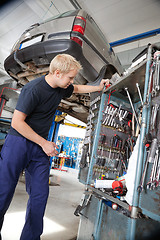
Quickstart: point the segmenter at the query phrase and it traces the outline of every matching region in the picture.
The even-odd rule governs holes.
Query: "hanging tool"
[[[136,85],[140,99],[142,106],[143,108],[143,102],[141,92],[139,86],[139,84],[137,82]]]
[[[138,120],[135,109],[134,108],[131,98],[129,93],[128,88],[125,88],[125,90],[127,94],[131,107],[135,116],[136,121],[139,127],[140,129],[141,127]]]
[[[141,107],[139,115],[139,119],[138,120],[141,125],[142,117],[142,109]],[[139,126],[137,126],[135,134],[136,137],[138,137],[140,129]]]
[[[152,64],[150,71],[149,80],[147,93],[146,100],[147,104],[149,101],[149,97],[151,92],[151,88],[153,80],[154,64],[153,66]]]
[[[137,189],[139,192],[143,191],[144,187],[144,184],[147,170],[148,166],[149,158],[149,151],[145,162],[143,173],[141,178],[141,182]]]
[[[150,127],[151,130],[156,130],[156,125],[155,127],[156,124],[157,114],[159,110],[159,104],[155,104],[152,108],[151,120]]]
[[[111,155],[113,146],[115,140],[115,136],[113,136],[110,140],[110,148],[109,155],[109,159],[111,159]]]
[[[155,180],[155,187],[158,187],[160,182],[160,159],[159,157],[158,163],[157,172]]]
[[[111,108],[112,107],[107,105],[105,112],[104,110],[105,115],[106,115],[104,120],[103,120],[102,124],[107,125],[108,122],[110,117]]]
[[[158,143],[157,138],[154,138],[152,142],[150,151],[149,158],[148,162],[154,163],[153,164],[152,168],[149,182],[147,184],[147,188],[152,189],[154,186],[154,182],[156,178],[157,170],[159,156],[157,155],[159,155],[159,151],[157,143],[157,141]]]
[[[104,134],[102,134],[100,139],[100,143],[102,147],[101,156],[102,158],[103,154],[103,150],[106,139],[106,135]]]
[[[157,170],[159,171],[158,167],[159,165],[159,157],[160,159],[159,155],[159,151],[157,148],[156,153],[154,159],[153,165],[152,168],[149,182],[147,184],[147,188],[151,189],[150,190],[155,188],[156,184],[156,180]]]
[[[149,161],[149,159],[152,159],[154,157],[156,148],[157,146],[157,139],[152,140],[152,136],[151,133],[149,133],[145,136],[144,143],[146,148],[147,154],[144,166],[140,184],[137,189],[139,192],[143,191],[144,187],[144,184],[147,170]]]
[[[100,101],[101,97],[100,96],[96,97],[93,101],[90,102],[90,106],[91,106],[99,101]]]
[[[100,157],[97,158],[96,164],[100,166],[104,166],[105,164],[105,158],[103,156],[103,152],[104,146],[106,139],[106,135],[104,134],[102,134],[99,141],[101,145],[101,153]]]
[[[154,159],[157,147],[157,141],[158,143],[157,138],[154,138],[152,141],[151,147],[150,151],[149,162],[153,163],[154,161]]]
[[[160,55],[156,56],[155,55],[154,64],[155,68],[153,80],[152,93],[152,97],[155,97],[157,94],[157,90],[158,92],[160,88],[159,83],[159,76],[160,68],[159,64],[160,66],[159,56]]]
[[[108,123],[109,127],[110,126],[114,125],[112,123],[114,116],[115,116],[118,109],[116,108],[114,109],[113,110],[113,111],[111,115],[110,119]]]

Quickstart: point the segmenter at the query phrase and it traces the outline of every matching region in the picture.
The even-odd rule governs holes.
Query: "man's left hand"
[[[104,86],[106,86],[106,88],[110,86],[109,81],[109,79],[102,79],[99,86],[101,91],[103,90]]]

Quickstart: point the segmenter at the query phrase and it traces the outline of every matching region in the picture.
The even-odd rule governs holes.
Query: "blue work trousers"
[[[23,137],[10,135],[8,134],[0,154],[0,232],[2,227],[4,216],[10,204],[14,194],[15,188],[17,184],[19,177],[23,170],[25,169],[26,185],[26,190],[29,194],[29,198],[27,206],[25,224],[21,234],[20,240],[40,240],[40,236],[43,231],[43,218],[48,197],[49,191],[49,165],[50,165],[48,156],[45,154],[40,146],[30,141]],[[1,240],[1,233],[0,235],[0,240]],[[8,228],[9,231],[9,225]]]

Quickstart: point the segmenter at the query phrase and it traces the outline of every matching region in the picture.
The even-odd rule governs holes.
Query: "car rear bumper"
[[[16,52],[16,57],[20,62],[24,64],[28,62],[34,62],[35,66],[39,67],[44,66],[48,66],[51,61],[57,54],[61,54],[64,53],[69,54],[76,58],[81,63],[82,67],[91,73],[91,77],[96,77],[95,74],[97,75],[93,67],[87,60],[84,56],[82,50],[81,46],[80,46],[75,42],[69,39],[63,40],[65,39],[61,39],[57,40],[51,40],[34,44],[25,48],[21,49]],[[22,67],[19,65],[15,59],[14,52],[13,52],[5,59],[4,66],[5,69],[8,73],[11,72],[16,75],[18,73],[23,71]]]

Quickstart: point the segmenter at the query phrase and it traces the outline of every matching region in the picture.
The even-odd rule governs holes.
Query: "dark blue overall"
[[[4,216],[10,204],[21,172],[25,169],[26,185],[26,189],[29,195],[29,198],[27,207],[25,224],[21,235],[20,240],[40,240],[40,236],[43,231],[43,218],[48,197],[49,191],[49,160],[48,156],[44,153],[41,147],[25,138],[20,136],[8,135],[6,139],[5,143],[2,149],[0,159],[0,231],[2,226]]]
[[[40,240],[40,236],[43,231],[43,218],[49,192],[49,157],[45,154],[40,146],[28,140],[21,135],[14,129],[11,127],[1,152],[0,161],[0,231],[1,229],[4,215],[10,205],[20,173],[25,169],[26,183],[26,189],[29,195],[28,206],[27,204],[26,221],[21,236],[20,240]],[[54,114],[62,98],[70,97],[74,88],[72,85],[65,89],[57,87],[58,88],[53,88],[45,81],[45,76],[41,76],[41,77],[31,81],[23,87],[16,106],[16,110],[25,113],[27,116],[25,121],[37,134],[46,139],[48,135],[49,129],[52,122]]]

